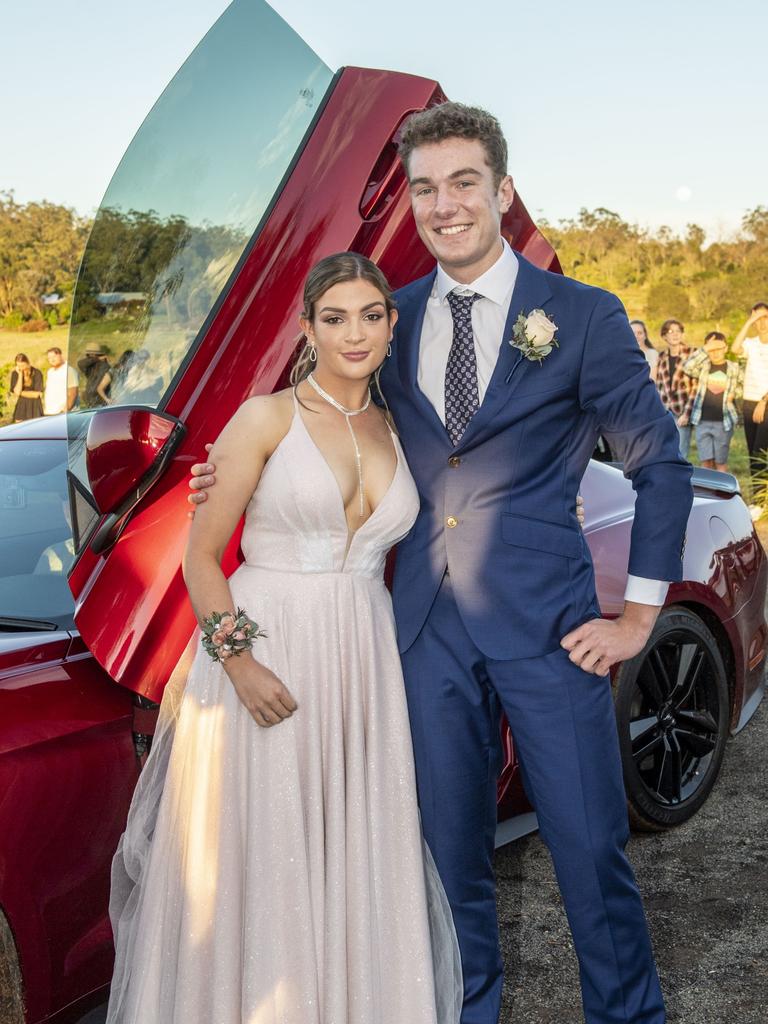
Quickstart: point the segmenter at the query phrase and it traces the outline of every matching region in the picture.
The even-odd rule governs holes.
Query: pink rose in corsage
[[[525,358],[542,363],[555,347],[559,347],[555,336],[557,327],[541,309],[535,309],[528,314],[520,313],[513,328],[513,338],[509,343],[514,347],[519,349]]]
[[[249,618],[243,609],[238,608],[235,614],[228,612],[214,612],[202,621],[202,646],[214,661],[222,662],[251,648],[254,640],[268,636],[254,621]]]

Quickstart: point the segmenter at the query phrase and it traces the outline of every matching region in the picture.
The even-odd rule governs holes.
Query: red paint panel
[[[41,668],[34,666],[0,676],[0,719],[3,725],[0,766],[0,903],[12,926],[22,962],[29,1021],[39,1020],[110,979],[112,950],[107,908],[111,858],[121,833],[138,772],[131,735],[132,703],[130,694],[113,684],[89,655]]]
[[[136,488],[157,460],[177,425],[175,421],[151,410],[117,407],[104,410],[90,419],[86,445],[86,461],[89,483],[100,512],[104,514],[114,512]]]

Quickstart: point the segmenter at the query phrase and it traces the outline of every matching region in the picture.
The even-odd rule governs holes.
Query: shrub
[[[646,302],[646,311],[649,318],[662,320],[671,317],[679,318],[684,321],[689,318],[691,311],[691,305],[687,290],[674,282],[659,282],[649,289]]]
[[[15,400],[9,393],[9,381],[11,372],[14,366],[13,362],[0,366],[0,424],[4,424],[10,420],[13,404]],[[0,1015],[0,1022],[2,1018]]]
[[[30,333],[49,330],[51,326],[47,319],[31,319],[20,324],[18,328],[19,332]]]
[[[18,330],[23,322],[23,317],[21,313],[17,311],[13,311],[5,315],[0,321],[0,326],[8,330]]]

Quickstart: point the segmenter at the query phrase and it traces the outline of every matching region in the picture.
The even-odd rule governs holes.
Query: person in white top
[[[52,347],[47,352],[49,367],[46,377],[44,397],[44,415],[54,415],[69,411],[74,408],[78,397],[78,374],[76,369],[68,365],[63,356],[62,350],[57,347]]]
[[[640,348],[649,365],[651,379],[655,381],[656,377],[656,369],[659,358],[659,353],[650,340],[645,323],[641,320],[636,319],[629,322]]]
[[[766,419],[766,405],[768,401],[768,302],[758,302],[752,307],[750,315],[734,340],[731,351],[734,356],[746,359],[743,407],[744,429],[749,453],[750,471],[754,483],[768,469],[768,423]]]

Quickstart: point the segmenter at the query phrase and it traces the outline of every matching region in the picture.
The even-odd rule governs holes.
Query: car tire
[[[730,696],[724,663],[714,637],[703,621],[686,608],[671,606],[661,612],[644,651],[621,665],[615,680],[615,706],[631,826],[639,831],[663,831],[682,824],[699,810],[708,797],[720,771],[728,735],[730,711]]]

